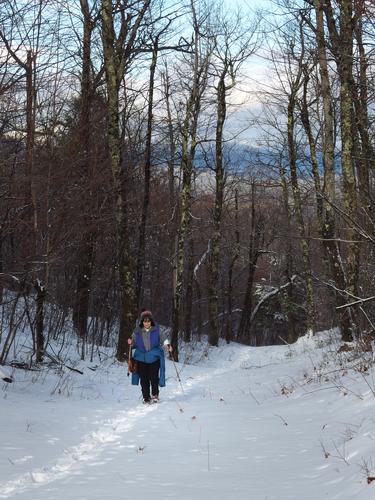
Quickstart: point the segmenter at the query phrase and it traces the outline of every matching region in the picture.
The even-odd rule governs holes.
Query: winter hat
[[[151,320],[151,325],[154,326],[155,324],[151,311],[146,309],[143,309],[140,315],[140,327],[143,327],[143,321],[146,317],[147,318]]]

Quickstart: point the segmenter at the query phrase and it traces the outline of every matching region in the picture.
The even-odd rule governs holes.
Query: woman
[[[136,373],[132,375],[132,384],[137,385],[141,382],[142,393],[144,403],[158,402],[159,398],[159,387],[165,387],[165,361],[164,352],[161,346],[167,346],[170,353],[173,351],[168,339],[164,338],[161,333],[159,327],[154,321],[151,311],[145,310],[141,313],[139,325],[128,340],[128,344],[136,347],[132,356],[137,362],[138,367]]]

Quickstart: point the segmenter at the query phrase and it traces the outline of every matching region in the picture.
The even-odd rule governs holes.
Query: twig
[[[260,405],[260,403],[253,394],[251,390],[249,390],[249,393],[258,405]]]
[[[375,296],[374,296],[363,299],[359,299],[350,303],[345,304],[340,306],[337,306],[336,309],[337,310],[353,306],[353,305],[365,303],[365,302],[370,301],[375,299]]]
[[[274,415],[276,416],[282,420],[285,426],[288,426],[288,424],[285,419],[281,416],[277,414]]]

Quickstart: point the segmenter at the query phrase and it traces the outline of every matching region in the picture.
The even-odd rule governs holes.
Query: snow
[[[7,366],[1,368],[15,380],[10,384],[0,381],[1,412],[0,469],[0,498],[55,500],[135,499],[226,500],[268,500],[373,499],[375,494],[375,483],[366,479],[375,475],[375,383],[373,369],[367,365],[364,356],[356,358],[352,352],[337,354],[339,343],[337,332],[330,331],[302,338],[293,346],[249,347],[233,343],[210,349],[204,342],[182,348],[181,363],[167,362],[167,386],[161,389],[161,403],[150,405],[142,405],[139,387],[131,386],[126,367],[109,356],[89,362],[69,359],[84,375],[58,366],[32,372]]]

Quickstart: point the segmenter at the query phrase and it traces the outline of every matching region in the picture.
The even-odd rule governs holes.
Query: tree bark
[[[43,312],[45,297],[45,288],[41,280],[37,277],[36,264],[39,250],[38,239],[38,214],[37,197],[35,181],[34,164],[35,130],[36,97],[35,78],[35,57],[30,49],[27,53],[26,72],[26,89],[27,93],[26,106],[27,129],[26,146],[26,166],[29,183],[30,224],[31,230],[31,245],[30,266],[33,284],[37,295],[36,300],[35,334],[36,346],[36,363],[42,362],[44,358],[44,316]]]
[[[186,279],[186,286],[184,306],[184,342],[191,342],[192,322],[192,313],[193,291],[194,269],[194,241],[191,235],[189,239],[188,249],[188,253]]]
[[[167,119],[168,140],[169,152],[167,164],[168,166],[168,187],[169,195],[168,199],[169,205],[169,222],[168,226],[169,244],[169,259],[171,263],[172,273],[171,300],[172,304],[175,291],[176,275],[175,255],[177,243],[176,244],[177,225],[178,215],[179,217],[178,204],[176,201],[175,174],[176,145],[175,134],[172,117],[171,104],[171,88],[168,70],[166,65],[165,72],[162,74],[163,78],[163,86],[166,105]]]
[[[180,315],[183,292],[183,280],[185,265],[185,243],[188,236],[190,221],[191,199],[191,187],[193,163],[193,159],[195,152],[195,144],[192,152],[188,148],[189,138],[189,129],[190,119],[197,121],[197,116],[193,116],[192,109],[194,102],[191,95],[186,112],[182,146],[182,157],[181,168],[183,175],[182,181],[181,202],[181,210],[177,240],[176,259],[176,280],[173,300],[172,317],[172,324],[171,343],[173,347],[174,357],[175,361],[178,361],[178,336],[180,320]],[[195,131],[192,140],[194,144],[196,131]]]
[[[246,289],[242,309],[241,318],[237,334],[238,339],[248,344],[251,344],[251,323],[250,319],[253,307],[253,294],[255,274],[258,259],[260,255],[260,249],[263,233],[263,223],[260,215],[260,218],[256,211],[256,187],[255,182],[252,182],[251,189],[251,207],[250,236],[248,256],[248,264],[249,268],[246,285]]]
[[[186,106],[184,121],[182,128],[181,160],[182,184],[180,198],[180,209],[178,225],[175,263],[176,271],[176,278],[172,309],[172,323],[171,342],[173,347],[174,359],[178,361],[178,339],[181,307],[183,296],[183,280],[185,268],[185,247],[189,234],[191,214],[191,188],[193,169],[193,165],[197,144],[197,134],[199,115],[200,117],[202,95],[205,90],[207,81],[208,61],[208,55],[202,55],[200,49],[200,28],[195,17],[195,13],[193,10],[194,18],[194,27],[195,47],[192,78],[193,80]]]
[[[363,37],[363,26],[362,19],[364,7],[364,2],[354,2],[356,22],[354,28],[354,35],[356,40],[359,57],[358,72],[358,81],[356,87],[353,91],[354,109],[355,109],[354,118],[356,129],[356,149],[357,165],[358,187],[361,200],[362,210],[365,215],[362,219],[367,227],[372,224],[372,208],[370,188],[370,173],[374,173],[373,159],[375,156],[375,152],[372,146],[369,133],[370,129],[368,107],[368,80],[367,69],[369,65],[368,57],[366,53]]]
[[[296,324],[293,313],[290,306],[293,302],[293,282],[292,277],[294,274],[293,246],[290,238],[286,238],[286,257],[285,272],[286,282],[291,284],[287,288],[287,290],[289,305],[287,314],[288,318],[288,343],[291,344],[297,340],[296,329]],[[280,159],[279,171],[280,175],[282,191],[283,208],[284,212],[286,227],[286,234],[292,234],[292,218],[289,200],[289,190],[286,169],[283,163],[282,159]]]
[[[91,42],[94,25],[87,0],[80,0],[83,17],[82,62],[81,93],[80,98],[79,123],[79,143],[81,148],[80,179],[85,187],[81,209],[83,220],[83,230],[82,239],[79,245],[75,302],[73,309],[73,323],[78,335],[84,343],[87,337],[87,323],[89,311],[90,292],[93,267],[95,236],[92,210],[93,212],[92,191],[91,187],[92,179],[92,174],[90,166],[90,156],[91,142],[90,138],[91,122],[91,112],[93,93],[93,87],[91,71]]]
[[[121,292],[120,296],[121,300],[120,325],[116,357],[120,361],[126,360],[127,340],[134,327],[136,304],[136,288],[135,269],[130,246],[130,238],[128,220],[127,191],[127,177],[123,163],[119,114],[119,87],[124,75],[127,64],[131,55],[139,26],[150,4],[150,0],[143,2],[132,27],[128,26],[124,17],[119,37],[116,37],[114,25],[114,7],[111,0],[102,0],[101,8],[102,20],[102,34],[107,92],[108,110],[107,125],[108,147],[113,179],[118,259],[118,268]],[[128,41],[124,48],[122,38],[128,33]]]
[[[341,306],[345,303],[344,291],[346,287],[346,282],[345,271],[342,265],[342,257],[336,233],[335,200],[336,202],[336,181],[334,157],[334,124],[331,86],[329,76],[326,45],[324,29],[324,17],[323,0],[314,0],[316,16],[316,36],[318,52],[318,57],[320,77],[320,89],[323,106],[323,153],[324,181],[321,192],[321,196],[323,203],[323,211],[320,219],[321,208],[317,206],[317,211],[319,226],[325,253],[328,259],[330,269],[335,285],[336,290],[335,294],[336,306]],[[340,314],[340,325],[341,331],[344,337],[350,335],[350,323],[348,320],[348,314]]]
[[[352,0],[341,0],[339,7],[340,30],[337,28],[335,16],[332,9],[331,0],[326,0],[323,6],[327,22],[332,50],[336,61],[340,84],[340,111],[341,133],[341,159],[343,183],[343,190],[344,208],[347,218],[346,239],[350,242],[346,253],[345,290],[346,296],[357,296],[357,287],[359,264],[359,246],[357,242],[358,238],[354,226],[357,219],[357,200],[356,183],[353,160],[353,91],[354,87],[353,76],[353,23]],[[342,340],[347,341],[352,340],[356,333],[356,312],[354,308],[346,308],[345,312],[347,320],[350,324],[342,332]]]
[[[158,38],[157,36],[153,44],[152,59],[150,69],[148,99],[148,114],[145,151],[144,170],[144,187],[142,213],[139,231],[139,239],[137,265],[137,281],[136,285],[137,295],[136,301],[139,309],[143,301],[142,286],[145,262],[146,242],[146,229],[150,199],[151,164],[151,143],[152,139],[153,111],[154,87],[155,75],[158,53]]]
[[[302,70],[302,63],[303,52],[302,52],[296,76],[291,83],[290,93],[288,102],[287,119],[288,152],[292,192],[293,193],[294,207],[300,238],[300,244],[302,252],[305,285],[306,289],[306,321],[308,331],[315,332],[315,316],[314,297],[312,276],[310,254],[309,248],[305,233],[305,226],[303,216],[301,194],[298,181],[297,162],[297,155],[295,141],[295,119],[296,97],[301,84]]]
[[[209,331],[208,340],[210,345],[217,346],[219,338],[218,307],[219,258],[220,254],[221,229],[224,194],[225,179],[223,159],[223,132],[226,115],[226,94],[227,90],[225,80],[230,67],[225,66],[220,76],[216,91],[217,93],[217,113],[216,126],[215,149],[215,196],[213,216],[213,229],[211,241],[211,250],[209,258],[208,287],[208,299]]]
[[[240,255],[240,250],[239,246],[240,242],[240,237],[238,217],[238,191],[236,188],[235,193],[234,205],[235,215],[235,230],[234,247],[231,251],[230,261],[228,271],[227,299],[226,333],[225,338],[228,345],[233,339],[233,272],[237,261]]]

